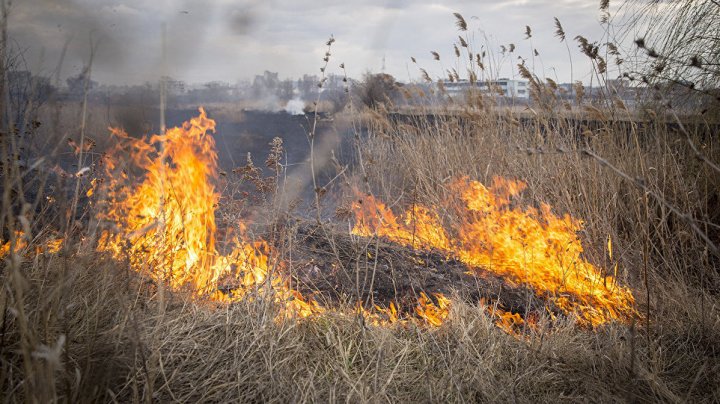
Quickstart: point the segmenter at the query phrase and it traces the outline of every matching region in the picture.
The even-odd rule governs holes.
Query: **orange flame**
[[[378,235],[399,243],[429,249],[437,249],[462,261],[472,267],[491,271],[513,282],[530,286],[541,296],[549,300],[566,313],[576,315],[580,323],[594,326],[617,320],[624,321],[633,315],[634,298],[629,288],[618,285],[614,277],[603,275],[601,270],[581,257],[583,249],[577,233],[582,227],[582,222],[567,215],[560,217],[552,213],[549,205],[541,204],[539,209],[512,207],[511,199],[525,189],[525,183],[496,177],[490,189],[477,181],[461,178],[449,185],[454,196],[446,201],[441,208],[452,209],[459,214],[460,224],[449,237],[436,210],[419,205],[401,215],[401,221],[381,202],[369,195],[362,197],[352,205],[357,220],[352,233],[363,236]]]
[[[24,236],[24,232],[15,230],[15,239],[16,239],[14,248],[12,253],[17,253],[21,251],[27,247],[27,241]],[[11,241],[7,240],[9,241],[4,242],[0,242],[0,259],[4,258],[4,257],[8,256],[11,250]]]
[[[45,254],[56,254],[61,248],[63,243],[63,239],[50,236],[46,237],[41,241],[33,242],[34,247],[34,251],[24,251],[28,248],[29,243],[24,231],[15,230],[15,244],[13,252],[17,254],[22,252],[33,253],[36,255]],[[9,241],[4,242],[0,239],[0,259],[4,258],[10,254],[11,246],[11,242]]]
[[[435,326],[441,325],[449,315],[450,299],[449,299],[440,293],[435,293],[434,295],[437,300],[437,304],[433,303],[431,299],[422,291],[418,301],[418,305],[416,308],[416,313],[420,318],[425,320],[428,323]]]
[[[108,223],[98,242],[98,250],[109,253],[117,259],[127,259],[135,270],[145,273],[160,282],[167,282],[172,288],[190,290],[194,296],[224,302],[231,302],[262,295],[269,296],[282,307],[282,316],[307,317],[327,311],[316,300],[306,297],[290,287],[288,279],[282,275],[283,263],[271,261],[269,244],[261,240],[250,241],[246,236],[244,223],[238,223],[239,233],[231,241],[228,253],[224,254],[217,248],[215,213],[220,197],[212,183],[217,177],[217,156],[212,135],[216,123],[200,108],[200,115],[178,127],[167,130],[165,134],[133,139],[120,129],[109,129],[119,140],[118,146],[107,154],[105,161],[105,181],[94,181],[91,195],[98,198],[99,219]],[[430,324],[439,325],[447,315],[448,299],[436,294],[437,305],[423,294],[419,302],[416,315]],[[369,310],[358,307],[360,313],[377,325],[404,323],[409,319],[402,318],[392,302],[388,308],[375,307]],[[122,157],[129,151],[129,159]]]
[[[103,231],[97,249],[111,253],[117,259],[127,258],[134,269],[147,273],[156,280],[166,282],[175,289],[188,289],[196,296],[222,301],[235,301],[247,297],[250,292],[264,293],[269,292],[274,300],[283,304],[285,314],[303,317],[322,311],[317,302],[306,299],[298,292],[289,288],[287,282],[277,273],[271,274],[273,266],[268,255],[269,247],[265,241],[245,241],[243,233],[233,239],[230,252],[224,255],[217,249],[215,235],[216,231],[215,212],[220,196],[211,182],[217,178],[217,157],[214,140],[210,133],[215,132],[215,123],[201,107],[200,115],[178,127],[168,129],[165,134],[133,139],[120,129],[109,129],[119,140],[118,146],[109,153],[105,161],[106,180],[99,185],[101,211],[99,218],[110,223],[113,228]],[[123,151],[129,151],[129,166],[120,157]],[[221,282],[231,285],[224,289]],[[245,227],[240,223],[240,231]]]
[[[163,134],[135,139],[118,129],[110,129],[120,142],[104,159],[105,180],[93,184],[93,196],[98,199],[99,219],[107,224],[99,239],[98,248],[118,259],[127,259],[133,268],[177,289],[189,290],[196,297],[228,302],[265,296],[280,304],[283,316],[308,317],[328,310],[316,301],[291,288],[282,262],[272,261],[268,242],[248,239],[243,222],[225,249],[217,247],[215,213],[220,197],[213,184],[217,177],[217,158],[213,136],[215,124],[201,108],[199,116]],[[617,285],[613,277],[604,277],[599,269],[581,258],[582,247],[576,235],[582,223],[566,215],[561,218],[552,214],[549,205],[541,205],[541,209],[511,207],[511,199],[524,189],[525,183],[496,178],[491,189],[463,178],[450,185],[461,203],[460,216],[462,225],[450,235],[443,225],[437,210],[417,205],[399,219],[385,205],[371,197],[364,198],[354,206],[357,221],[353,233],[366,236],[377,234],[406,245],[438,249],[471,265],[493,271],[515,282],[527,284],[566,312],[576,314],[582,322],[594,325],[628,317],[632,313],[633,298],[628,288]],[[451,300],[440,294],[427,295],[422,293],[414,310],[418,320],[403,316],[393,302],[387,307],[357,308],[375,325],[417,321],[436,326],[448,319]],[[498,313],[499,323],[509,330],[527,320],[511,313]],[[128,151],[129,159],[121,158]]]
[[[440,293],[433,293],[436,303],[422,291],[414,310],[415,318],[408,315],[402,315],[394,302],[391,302],[386,308],[375,304],[372,310],[365,309],[362,305],[358,304],[356,308],[357,313],[363,316],[370,323],[376,325],[381,325],[398,324],[405,325],[409,323],[421,324],[433,326],[439,326],[449,317],[451,300]]]

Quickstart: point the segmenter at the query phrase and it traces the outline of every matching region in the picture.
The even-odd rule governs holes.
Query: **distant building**
[[[628,108],[632,108],[636,106],[638,102],[644,98],[646,89],[643,87],[633,86],[628,80],[609,80],[602,86],[594,86],[596,87],[582,86],[581,95],[582,100],[594,101],[601,100],[609,95],[615,102],[622,101],[623,105]],[[567,100],[573,100],[577,98],[579,84],[565,83],[560,83],[558,87],[557,95],[561,98]]]
[[[529,93],[527,85],[527,81],[503,78],[497,80],[485,81],[480,81],[473,83],[467,80],[462,80],[454,82],[444,83],[445,89],[450,96],[464,96],[469,90],[474,89],[494,95],[525,100],[529,98]]]

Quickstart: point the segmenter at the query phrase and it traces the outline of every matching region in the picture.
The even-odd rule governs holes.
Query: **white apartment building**
[[[509,98],[525,99],[529,99],[529,89],[525,80],[519,80],[503,78],[491,81],[471,83],[467,80],[461,80],[457,82],[443,83],[448,95],[454,96],[464,96],[467,91],[474,88],[484,92],[492,93],[492,94]]]

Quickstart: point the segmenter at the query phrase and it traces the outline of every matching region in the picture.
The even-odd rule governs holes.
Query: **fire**
[[[496,319],[495,324],[502,330],[511,335],[522,336],[523,327],[528,326],[533,327],[533,323],[524,321],[526,320],[518,313],[514,313],[506,311],[496,307],[488,307],[487,311],[489,316]]]
[[[436,249],[462,261],[471,267],[491,271],[513,282],[530,286],[540,296],[549,300],[566,313],[575,315],[581,324],[595,326],[614,321],[624,321],[634,314],[634,298],[629,288],[619,285],[613,276],[605,276],[602,270],[582,258],[583,247],[576,233],[582,229],[582,222],[567,215],[561,217],[553,214],[549,205],[541,204],[539,208],[514,206],[512,199],[525,189],[526,183],[496,177],[489,188],[477,181],[461,178],[451,183],[449,187],[453,197],[447,199],[438,210],[418,205],[398,217],[388,207],[370,195],[360,197],[353,205],[356,222],[352,233],[363,236],[377,235],[402,244],[428,249]],[[445,230],[439,214],[440,209],[456,213],[460,224],[449,231]],[[517,319],[509,320],[506,315],[500,322],[506,325],[517,324]]]
[[[434,326],[440,326],[449,315],[450,299],[439,293],[434,294],[438,304],[433,303],[431,299],[422,291],[416,309],[416,313],[419,318],[423,319],[428,323]]]
[[[434,293],[435,302],[423,292],[420,292],[417,304],[414,309],[415,318],[408,315],[402,316],[398,307],[393,301],[386,308],[376,304],[371,310],[365,309],[362,305],[358,304],[356,308],[357,313],[363,316],[369,323],[380,326],[391,324],[400,324],[405,325],[411,322],[423,325],[440,326],[449,316],[450,312],[451,300],[440,293]]]
[[[108,223],[110,227],[101,234],[97,250],[110,253],[117,259],[128,259],[133,268],[161,282],[167,282],[172,288],[189,290],[194,296],[229,302],[245,298],[252,292],[269,294],[276,302],[282,302],[285,314],[306,317],[322,311],[320,305],[288,287],[288,282],[280,276],[280,263],[270,262],[269,247],[265,241],[248,241],[244,232],[245,226],[239,222],[239,233],[231,241],[226,254],[219,251],[215,237],[217,229],[215,213],[220,197],[213,184],[218,174],[214,139],[211,135],[215,130],[215,122],[200,108],[200,115],[178,127],[168,129],[165,134],[133,139],[120,129],[110,128],[119,141],[117,147],[109,153],[104,161],[105,177],[95,193],[100,201],[98,218]],[[129,151],[129,159],[122,158]]]
[[[17,253],[27,247],[27,242],[22,231],[15,231],[15,239],[16,239],[14,248],[13,252]],[[0,241],[0,259],[8,256],[11,250],[11,241],[2,242]]]
[[[213,184],[218,175],[214,138],[215,122],[200,108],[200,115],[178,127],[167,130],[165,134],[135,139],[119,129],[110,129],[119,141],[117,146],[107,154],[104,160],[104,180],[94,182],[90,194],[98,200],[98,218],[106,224],[98,243],[98,251],[110,253],[117,260],[128,260],[132,268],[176,289],[189,290],[195,297],[224,302],[232,302],[257,296],[269,297],[281,306],[281,315],[304,318],[328,311],[316,301],[291,288],[289,278],[284,275],[284,263],[272,259],[269,243],[262,240],[252,240],[247,236],[245,223],[238,223],[236,233],[224,250],[217,246],[215,213],[221,196]],[[438,326],[448,315],[449,300],[440,295],[435,296],[435,301],[422,294],[415,309],[419,320]],[[376,306],[369,310],[358,305],[358,311],[372,323],[379,325],[417,321],[403,316],[394,304],[386,308]]]
[[[34,247],[34,251],[25,251],[34,253],[35,255],[46,254],[56,254],[61,248],[63,243],[63,239],[49,236],[40,241],[33,243]],[[28,238],[25,232],[15,230],[15,244],[13,252],[17,254],[26,250],[29,245]],[[11,242],[9,241],[4,242],[0,239],[0,259],[2,259],[9,255],[11,248]]]
[[[213,136],[216,124],[201,108],[198,116],[159,135],[133,139],[120,129],[110,129],[119,142],[103,159],[104,178],[94,182],[91,194],[97,201],[98,219],[104,224],[97,248],[119,260],[127,260],[133,269],[177,290],[187,290],[197,298],[228,302],[266,297],[281,305],[281,315],[304,318],[331,310],[291,287],[285,264],[272,256],[270,246],[265,240],[254,240],[249,237],[244,223],[238,223],[229,240],[217,241],[215,213],[221,197],[214,184],[218,177],[217,156]],[[601,270],[581,258],[582,246],[576,234],[583,224],[569,216],[557,217],[545,203],[539,209],[514,207],[512,199],[525,189],[525,183],[496,178],[490,188],[462,177],[449,185],[456,197],[448,199],[442,207],[443,211],[454,209],[461,225],[449,231],[442,224],[440,210],[418,205],[398,217],[381,202],[368,195],[355,203],[354,210],[357,220],[353,233],[365,236],[377,234],[402,244],[443,251],[473,267],[493,271],[513,282],[525,284],[569,314],[575,314],[583,324],[597,325],[627,318],[632,312],[633,298],[630,290],[617,284],[614,277],[603,275]],[[437,326],[449,318],[451,300],[443,295],[420,293],[414,311],[402,311],[394,302],[385,307],[357,308],[373,324],[386,324],[414,322]],[[504,329],[524,327],[528,319],[498,309],[493,314]]]

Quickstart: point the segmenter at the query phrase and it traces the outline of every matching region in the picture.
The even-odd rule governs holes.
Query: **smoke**
[[[297,97],[289,101],[288,102],[285,107],[286,112],[292,115],[304,115],[305,102],[298,97]]]
[[[125,18],[124,13],[130,13],[127,18],[132,18],[132,9],[121,6],[119,14],[124,17],[112,16],[102,11],[105,7],[88,7],[71,0],[27,0],[12,5],[9,17],[9,32],[14,41],[18,43],[30,65],[29,67],[39,73],[55,68],[61,57],[62,49],[68,44],[64,67],[60,73],[61,77],[78,74],[89,61],[91,43],[98,45],[93,62],[94,66],[99,69],[122,65],[127,56],[128,47],[123,46],[123,41],[118,39],[116,30],[118,19]]]
[[[211,43],[207,40],[221,11],[216,7],[203,7],[191,0],[147,2],[136,0],[120,2],[105,0],[24,0],[13,4],[9,19],[9,31],[11,36],[25,52],[25,57],[30,61],[32,69],[38,72],[47,72],[55,67],[60,59],[64,43],[69,40],[60,76],[64,78],[76,74],[89,62],[91,40],[96,49],[93,56],[93,78],[103,84],[114,84],[154,82],[162,75],[181,76],[199,61],[209,59],[205,52]],[[167,25],[167,69],[162,69],[161,30],[163,23]]]

